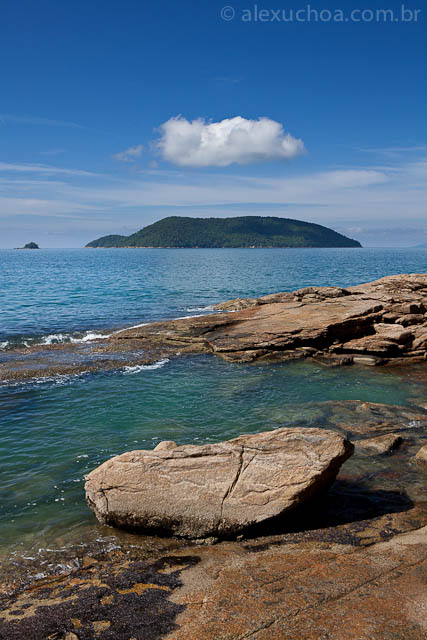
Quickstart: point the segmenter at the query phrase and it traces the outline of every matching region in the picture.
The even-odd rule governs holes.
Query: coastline
[[[61,544],[3,564],[0,597],[0,631],[8,640],[39,639],[55,632],[64,640],[96,639],[95,629],[111,632],[113,640],[147,639],[147,629],[166,640],[215,640],[225,637],[235,640],[261,632],[267,623],[265,638],[306,638],[317,640],[319,624],[328,634],[343,633],[342,617],[347,610],[349,619],[357,621],[356,631],[367,624],[375,639],[392,630],[397,640],[421,640],[424,617],[417,616],[414,604],[422,602],[424,591],[423,572],[427,559],[427,507],[423,498],[427,469],[413,462],[414,455],[422,442],[427,443],[427,411],[367,403],[334,403],[329,403],[327,412],[335,416],[334,429],[351,435],[353,443],[397,429],[404,443],[391,454],[367,456],[360,449],[345,463],[330,491],[294,511],[291,521],[277,520],[234,541],[222,541],[214,545],[179,539],[137,534],[97,525],[82,531],[74,542],[63,537]],[[395,589],[399,594],[399,610],[395,609]],[[416,479],[414,472],[424,474]]]
[[[104,335],[94,333],[95,339],[56,344],[45,344],[2,351],[3,361],[0,365],[0,380],[28,380],[35,377],[80,374],[85,372],[108,371],[127,366],[152,365],[162,360],[179,356],[209,353],[233,362],[281,361],[310,358],[330,367],[354,364],[365,366],[389,366],[424,362],[427,358],[427,274],[402,274],[351,287],[307,287],[291,292],[282,292],[257,298],[236,299],[212,306],[214,313],[196,315],[164,321],[138,324],[126,329],[117,329]]]
[[[147,628],[154,632],[153,638],[204,640],[281,637],[316,639],[319,625],[333,638],[340,612],[346,607],[361,625],[370,625],[372,637],[381,637],[382,623],[365,609],[381,607],[382,616],[391,621],[386,628],[397,640],[420,640],[423,622],[413,604],[421,601],[424,587],[418,576],[426,557],[427,509],[425,501],[426,468],[414,458],[421,445],[427,443],[427,409],[420,394],[408,407],[356,400],[320,402],[294,409],[295,416],[307,415],[307,425],[318,420],[359,444],[367,439],[396,434],[403,444],[388,453],[367,454],[361,446],[343,466],[331,490],[295,512],[289,524],[279,520],[239,539],[210,546],[180,539],[137,535],[95,524],[80,528],[58,541],[59,545],[14,558],[4,565],[0,609],[0,630],[9,640],[39,638],[54,634],[62,640],[110,637],[120,640],[147,640]],[[214,313],[135,326],[76,344],[39,345],[7,352],[13,359],[15,382],[34,379],[41,373],[54,376],[153,364],[167,358],[215,354],[231,364],[264,364],[306,360],[329,367],[353,364],[361,370],[367,365],[421,381],[420,388],[426,383],[425,342],[415,343],[417,330],[425,327],[426,274],[390,277],[355,287],[308,287],[292,292],[231,301],[217,305]],[[402,606],[397,614],[390,593],[390,580],[398,591]],[[360,350],[348,353],[345,345],[354,340],[365,340]],[[382,324],[393,331],[385,339]],[[2,362],[2,376],[10,366],[7,362]],[[141,626],[141,611],[145,612],[143,632]],[[372,354],[381,347],[386,352]]]

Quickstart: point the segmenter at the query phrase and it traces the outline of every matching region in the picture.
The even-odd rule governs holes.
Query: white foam
[[[197,307],[191,308],[193,307],[187,308],[188,313],[189,312],[200,311],[211,311],[215,310],[214,307],[214,305],[209,305],[207,306],[203,306]]]
[[[9,341],[5,340],[7,341],[0,342],[0,350],[4,350],[9,345]]]
[[[58,385],[66,384],[72,380],[80,377],[84,374],[80,373],[74,374],[60,374],[53,376],[43,376],[32,379],[20,381],[18,384],[27,383],[25,382],[37,384],[54,383]]]
[[[38,344],[48,345],[66,342],[68,338],[70,337],[65,334],[60,333],[56,334],[51,334],[42,338],[40,343]]]
[[[106,339],[112,336],[114,334],[103,334],[95,332],[88,332],[86,335],[81,338],[78,338],[70,337],[70,342],[75,343],[82,343],[89,342],[93,340],[102,339]]]
[[[123,374],[130,375],[138,373],[147,370],[153,370],[158,369],[162,367],[169,362],[168,357],[150,365],[146,365],[126,366],[123,370]]]
[[[23,341],[22,346],[28,347],[39,346],[71,343],[73,344],[90,342],[91,341],[101,339],[106,339],[112,336],[113,334],[100,333],[92,331],[89,331],[80,337],[76,337],[75,335],[66,333],[55,333],[44,336],[38,339],[30,339]],[[0,342],[0,350],[6,348],[9,343],[8,341],[4,342]]]
[[[99,339],[104,339],[108,338],[113,334],[104,334],[90,331],[81,337],[75,337],[71,334],[65,334],[61,333],[48,335],[42,338],[40,343],[36,343],[44,345],[65,343],[69,342],[74,344],[75,343],[84,343]]]

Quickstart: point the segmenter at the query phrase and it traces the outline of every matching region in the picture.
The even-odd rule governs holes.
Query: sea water
[[[393,370],[350,367],[331,369],[307,362],[260,365],[231,364],[209,355],[164,360],[146,367],[122,368],[112,372],[66,376],[1,385],[0,392],[0,551],[3,555],[49,545],[58,538],[77,541],[93,530],[96,536],[100,529],[84,500],[84,475],[111,456],[133,449],[152,448],[161,440],[174,440],[180,444],[214,442],[253,432],[288,425],[328,426],[312,408],[314,403],[352,399],[410,406],[413,397],[423,395],[417,382]],[[211,312],[212,304],[231,298],[255,296],[312,285],[350,286],[391,274],[427,271],[427,250],[394,249],[312,249],[112,250],[74,250],[0,251],[0,354],[17,345],[93,339],[99,332],[156,320]]]

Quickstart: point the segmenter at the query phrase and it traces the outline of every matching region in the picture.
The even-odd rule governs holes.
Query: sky
[[[323,224],[360,241],[365,246],[412,246],[427,242],[427,9],[421,0],[343,0],[342,4],[328,0],[269,0],[252,3],[246,0],[155,0],[92,0],[65,2],[49,0],[3,0],[0,27],[0,248],[12,248],[33,240],[43,247],[80,247],[102,235],[131,233],[166,216],[220,217],[267,214]]]

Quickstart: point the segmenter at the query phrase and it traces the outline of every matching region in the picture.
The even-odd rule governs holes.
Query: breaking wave
[[[150,365],[143,365],[127,366],[123,368],[123,375],[129,375],[136,374],[143,371],[159,369],[169,362],[168,357]]]

